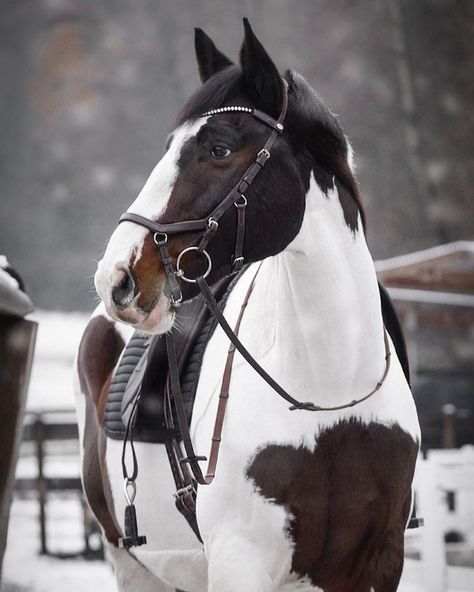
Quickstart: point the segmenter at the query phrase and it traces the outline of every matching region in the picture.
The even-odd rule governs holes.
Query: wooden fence
[[[23,434],[23,443],[32,444],[34,448],[33,452],[35,465],[35,472],[34,476],[16,478],[15,489],[17,493],[34,492],[38,501],[40,533],[40,554],[52,555],[62,558],[80,555],[90,558],[103,558],[103,551],[99,536],[94,536],[99,532],[99,528],[92,515],[84,499],[79,471],[74,476],[66,475],[61,471],[57,474],[53,474],[47,469],[48,461],[53,460],[58,451],[64,454],[64,448],[60,445],[66,442],[78,443],[78,431],[76,419],[74,412],[58,411],[26,413]],[[74,553],[52,552],[48,544],[48,500],[53,493],[68,492],[79,499],[82,507],[83,527],[83,547]],[[78,453],[75,447],[69,455],[68,464],[77,463]],[[92,536],[98,544],[92,543]]]

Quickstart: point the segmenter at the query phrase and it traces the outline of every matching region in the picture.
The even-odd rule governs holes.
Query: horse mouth
[[[137,302],[140,295],[134,298],[132,303],[126,309],[119,309],[115,308],[108,313],[118,321],[132,326],[135,330],[147,333],[157,334],[164,333],[170,330],[173,324],[175,315],[173,307],[171,305],[170,299],[161,292],[144,308],[138,307]]]

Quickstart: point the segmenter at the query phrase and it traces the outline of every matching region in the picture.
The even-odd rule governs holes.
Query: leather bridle
[[[288,100],[288,84],[283,80],[284,89],[282,110],[277,120],[256,109],[240,106],[228,106],[207,111],[201,117],[208,117],[224,113],[240,112],[248,114],[272,129],[263,147],[235,185],[207,218],[169,223],[155,222],[143,216],[129,212],[122,214],[119,222],[132,222],[145,227],[153,233],[154,240],[160,251],[162,265],[166,275],[168,295],[174,308],[178,308],[183,299],[178,280],[197,284],[208,308],[231,342],[224,374],[212,441],[209,465],[204,475],[198,462],[207,458],[195,454],[187,422],[180,382],[174,339],[172,332],[165,334],[169,367],[168,390],[173,401],[186,454],[185,458],[178,458],[175,450],[169,445],[167,450],[178,491],[176,495],[176,505],[186,518],[199,538],[195,512],[196,482],[207,486],[214,479],[229,388],[234,353],[236,349],[272,389],[291,405],[289,410],[324,411],[337,411],[353,407],[367,400],[381,388],[389,372],[391,355],[387,332],[384,326],[385,366],[383,375],[370,392],[343,405],[323,407],[310,402],[302,402],[293,397],[263,369],[238,338],[238,330],[257,275],[253,278],[243,304],[236,327],[232,329],[226,320],[206,280],[212,268],[212,260],[206,248],[218,228],[220,219],[233,204],[237,210],[237,226],[235,250],[232,259],[232,272],[240,270],[244,263],[243,249],[245,235],[246,193],[270,157],[273,145],[283,132]],[[186,248],[178,255],[175,269],[168,250],[168,235],[179,234],[202,231],[198,244]],[[207,265],[206,271],[197,278],[188,278],[181,267],[184,256],[191,252],[200,253]],[[190,479],[186,465],[191,469],[192,475]]]
[[[209,117],[220,114],[240,112],[248,114],[272,130],[263,147],[257,154],[255,159],[248,167],[238,181],[219,204],[215,207],[211,214],[205,218],[169,223],[156,222],[138,214],[127,212],[120,217],[119,223],[126,222],[132,222],[145,227],[153,233],[154,240],[160,251],[162,263],[167,279],[167,288],[173,308],[178,308],[183,299],[177,278],[189,283],[198,283],[197,278],[190,278],[186,276],[181,266],[184,258],[188,253],[193,252],[202,256],[206,264],[206,270],[201,277],[205,279],[209,274],[212,268],[212,260],[206,249],[209,242],[215,234],[218,228],[220,219],[233,204],[237,211],[237,226],[235,250],[231,260],[233,272],[239,271],[243,266],[244,262],[243,247],[244,247],[247,202],[246,193],[271,156],[271,151],[276,140],[282,133],[284,129],[283,123],[286,115],[288,100],[288,84],[282,79],[284,89],[282,110],[277,120],[257,109],[241,106],[229,106],[210,110],[204,113],[199,117]],[[168,235],[188,233],[202,231],[201,237],[197,246],[193,245],[186,248],[178,255],[175,270],[168,249]]]

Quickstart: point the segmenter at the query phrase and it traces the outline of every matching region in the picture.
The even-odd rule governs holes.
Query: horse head
[[[240,54],[240,66],[235,65],[217,49],[209,37],[198,28],[195,34],[195,49],[202,86],[191,96],[178,116],[176,128],[168,137],[166,151],[111,237],[95,277],[96,288],[110,316],[144,331],[160,334],[170,329],[174,320],[177,297],[189,298],[198,293],[192,279],[207,274],[210,284],[235,271],[237,261],[254,262],[279,253],[287,247],[298,233],[303,219],[310,172],[314,171],[315,177],[322,189],[332,186],[335,169],[340,169],[339,177],[356,192],[352,174],[347,163],[347,143],[334,117],[321,103],[303,78],[289,71],[284,79],[244,18],[245,34]],[[241,186],[241,181],[254,169],[258,171],[253,183]],[[270,151],[263,149],[273,134],[271,156],[263,168]],[[167,265],[180,272],[170,275]],[[227,196],[226,208],[218,209]],[[218,211],[218,224],[212,217]],[[176,285],[170,288],[170,277]],[[315,119],[320,127],[314,129]]]

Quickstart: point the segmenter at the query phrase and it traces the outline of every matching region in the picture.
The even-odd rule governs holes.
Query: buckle
[[[244,262],[244,257],[242,256],[234,259],[232,266],[232,271],[234,272],[239,271],[242,269]]]
[[[257,156],[256,161],[259,165],[263,166],[270,157],[271,155],[269,151],[265,148],[263,148],[258,152]]]
[[[188,457],[184,457],[180,459],[179,458],[179,463],[189,463],[202,461],[206,461],[207,459],[207,457],[206,456],[202,456],[196,455],[197,456]]]
[[[175,309],[179,308],[182,305],[183,299],[182,293],[180,292],[178,297],[177,298],[172,294],[170,298],[171,304],[171,306]]]
[[[219,225],[218,222],[211,217],[208,219],[207,228],[214,234],[217,230]]]
[[[173,494],[175,498],[178,498],[183,496],[188,493],[193,493],[194,491],[194,486],[191,484],[177,490],[176,493]]]

